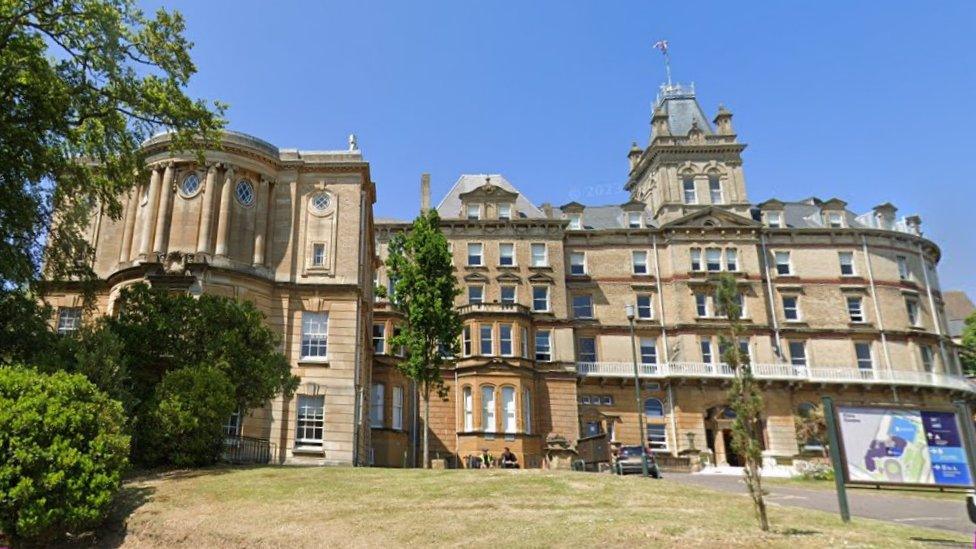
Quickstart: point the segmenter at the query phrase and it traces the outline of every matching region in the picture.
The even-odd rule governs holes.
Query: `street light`
[[[649,476],[645,439],[645,430],[643,412],[642,397],[640,387],[639,374],[637,356],[635,329],[634,323],[635,315],[634,305],[628,303],[625,308],[630,330],[635,386],[635,399],[639,428],[639,434],[641,453],[642,474],[645,478]]]

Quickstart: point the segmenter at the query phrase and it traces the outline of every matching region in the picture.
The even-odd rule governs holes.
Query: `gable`
[[[662,228],[685,227],[705,227],[709,226],[724,227],[758,227],[761,225],[751,218],[747,218],[720,208],[707,207],[672,221],[663,225]]]

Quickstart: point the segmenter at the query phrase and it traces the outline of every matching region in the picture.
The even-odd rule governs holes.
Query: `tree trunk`
[[[429,415],[430,409],[429,394],[430,390],[429,385],[425,383],[424,386],[424,410],[423,433],[423,468],[427,469],[430,468],[429,451]]]

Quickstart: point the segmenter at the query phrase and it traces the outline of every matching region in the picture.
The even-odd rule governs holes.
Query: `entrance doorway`
[[[729,406],[716,406],[706,411],[705,426],[708,449],[713,453],[715,465],[724,466],[740,467],[744,465],[745,461],[742,456],[733,450],[733,442],[732,423],[736,416]]]

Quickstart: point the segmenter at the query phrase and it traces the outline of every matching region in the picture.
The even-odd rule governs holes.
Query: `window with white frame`
[[[321,447],[323,439],[324,427],[324,395],[297,395],[296,432],[295,443],[296,447],[308,446],[313,447]]]
[[[806,345],[804,341],[788,341],[788,348],[790,357],[790,361],[793,366],[798,366],[803,367],[807,366]]]
[[[706,364],[712,364],[714,360],[712,342],[709,338],[703,338],[699,340],[699,345],[701,354],[702,362]]]
[[[509,203],[502,203],[498,205],[498,219],[503,220],[508,220],[512,219],[512,205]]]
[[[642,212],[628,212],[627,215],[628,228],[643,228],[643,217]]]
[[[532,434],[531,393],[528,388],[524,388],[522,395],[523,428],[525,434]]]
[[[738,271],[739,268],[738,263],[738,256],[736,248],[728,248],[725,250],[726,264],[726,270],[733,272]]]
[[[551,337],[551,331],[548,329],[540,329],[536,331],[535,340],[535,361],[548,362],[552,360]]]
[[[327,355],[328,312],[316,312],[302,311],[302,318],[301,359],[325,359]]]
[[[580,362],[596,362],[597,358],[596,347],[596,341],[594,337],[585,336],[578,338],[578,357]]]
[[[698,271],[702,270],[701,253],[701,248],[690,248],[690,253],[691,271]]]
[[[241,436],[242,428],[242,414],[240,410],[237,410],[230,414],[227,420],[223,426],[223,432],[226,437],[236,437]]]
[[[917,301],[913,298],[905,298],[905,304],[909,325],[913,327],[919,327],[920,323],[919,306]]]
[[[514,353],[513,348],[512,324],[502,323],[504,324],[499,324],[499,335],[500,355],[505,356],[513,356]]]
[[[571,213],[567,215],[569,222],[568,229],[573,230],[578,230],[582,229],[582,215],[579,213]]]
[[[722,248],[706,248],[705,252],[706,262],[706,270],[713,272],[721,270],[722,260]]]
[[[319,267],[324,266],[325,262],[325,243],[313,243],[312,250],[312,266]]]
[[[843,215],[839,212],[828,212],[826,215],[826,223],[828,227],[833,228],[841,228],[844,226]]]
[[[709,296],[704,293],[695,293],[696,316],[701,318],[705,318],[710,316],[709,300]]]
[[[392,393],[392,410],[393,414],[392,419],[392,428],[395,430],[403,430],[403,395],[404,397],[403,387],[398,386],[394,386]]]
[[[372,336],[375,354],[385,354],[385,323],[373,323]]]
[[[662,423],[660,424],[646,424],[647,434],[647,442],[653,452],[668,452],[668,446],[666,434],[666,425]]]
[[[656,340],[652,338],[645,338],[641,337],[639,343],[641,364],[657,364],[657,357]]]
[[[464,431],[467,432],[473,431],[474,427],[473,422],[473,398],[471,386],[466,386],[463,390],[463,407],[464,427]]]
[[[521,357],[526,359],[530,359],[529,336],[529,332],[528,328],[524,326],[520,328],[520,339]]]
[[[842,276],[851,276],[855,275],[853,252],[847,251],[838,252],[838,256],[840,268],[840,272]]]
[[[515,266],[515,247],[514,243],[499,243],[499,266]]]
[[[484,287],[481,285],[472,285],[468,287],[468,304],[479,304],[484,302]]]
[[[371,427],[378,428],[384,427],[384,396],[385,388],[384,384],[377,383],[372,385],[370,412],[370,421]]]
[[[636,310],[638,319],[649,319],[653,318],[652,296],[648,294],[639,294],[636,298]]]
[[[858,369],[862,371],[872,371],[874,367],[872,353],[871,344],[864,342],[857,342],[854,344],[855,348],[855,353]]]
[[[790,251],[778,251],[774,253],[774,255],[777,275],[792,275],[791,256]]]
[[[691,205],[698,203],[694,179],[690,177],[683,178],[682,186],[684,203]]]
[[[846,298],[848,312],[850,321],[857,323],[865,322],[865,318],[862,305],[863,305],[862,298],[857,296],[850,296]]]
[[[472,345],[471,330],[470,326],[467,325],[462,328],[462,352],[463,356],[470,356],[472,353]]]
[[[787,321],[800,321],[800,310],[798,304],[798,296],[782,296],[782,302],[784,317]]]
[[[481,324],[479,333],[480,339],[480,354],[484,356],[489,356],[493,354],[493,332],[491,324]]]
[[[708,179],[709,183],[710,200],[712,204],[724,204],[724,199],[721,182],[718,176],[710,175]]]
[[[516,395],[514,386],[504,386],[501,391],[502,405],[502,409],[504,413],[503,426],[503,432],[509,434],[515,433],[517,429]]]
[[[74,333],[80,328],[82,311],[81,307],[61,307],[58,310],[57,334],[64,335]]]
[[[899,276],[901,280],[909,280],[911,275],[908,264],[908,260],[906,256],[902,256],[898,255],[896,259],[897,260],[897,264]]]
[[[570,275],[586,275],[586,257],[585,252],[570,252]]]
[[[593,311],[592,296],[588,294],[584,294],[582,295],[574,295],[572,299],[572,309],[574,318],[593,318]]]
[[[479,220],[481,217],[481,204],[468,204],[466,209],[467,215],[467,219],[472,220]]]
[[[928,373],[932,373],[934,370],[934,354],[931,346],[923,345],[919,347],[923,370]]]
[[[782,217],[782,212],[778,211],[770,211],[766,213],[766,223],[769,228],[780,228],[783,226]]]
[[[532,290],[533,294],[532,305],[532,310],[536,312],[546,312],[550,310],[549,301],[549,286],[533,286]]]
[[[531,267],[548,267],[548,258],[547,247],[545,243],[531,243]]]
[[[483,243],[468,243],[467,248],[468,252],[467,257],[467,266],[483,266]]]
[[[482,430],[486,433],[494,433],[496,429],[495,396],[494,386],[482,386],[481,390],[482,392]]]
[[[511,305],[516,303],[516,287],[510,285],[500,286],[500,295],[502,304],[507,304]]]
[[[647,261],[648,257],[646,251],[632,251],[632,273],[640,275],[644,275],[648,274],[648,265]]]

